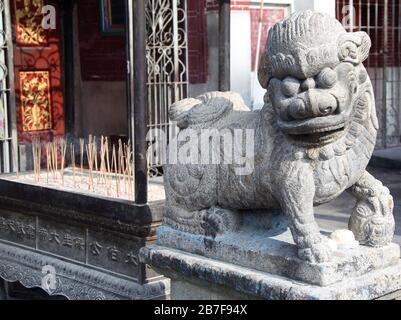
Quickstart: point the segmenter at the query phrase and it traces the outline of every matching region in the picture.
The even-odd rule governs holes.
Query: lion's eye
[[[330,68],[324,68],[319,74],[317,78],[317,82],[319,87],[324,89],[328,89],[333,87],[337,81],[337,73],[333,70]]]
[[[282,82],[281,88],[282,92],[285,96],[290,97],[294,96],[299,92],[300,84],[299,80],[296,79],[292,77],[286,77]]]

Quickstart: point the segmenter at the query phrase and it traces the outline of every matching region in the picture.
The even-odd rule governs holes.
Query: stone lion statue
[[[369,36],[364,32],[347,33],[339,22],[329,15],[308,11],[296,13],[271,28],[259,73],[259,81],[266,91],[264,108],[251,112],[238,94],[230,92],[211,92],[194,99],[186,99],[171,106],[169,115],[178,125],[183,135],[189,130],[199,131],[210,128],[219,130],[250,129],[255,133],[253,161],[254,169],[249,175],[238,175],[235,170],[236,164],[197,164],[167,163],[165,170],[166,203],[165,224],[185,232],[214,236],[239,228],[247,211],[252,210],[266,212],[277,209],[285,214],[300,258],[313,263],[328,262],[334,249],[327,237],[322,235],[314,216],[314,206],[331,201],[347,190],[356,197],[356,205],[351,215],[349,227],[361,244],[371,246],[384,246],[391,242],[394,234],[393,201],[388,189],[365,170],[374,149],[378,127],[373,90],[369,76],[362,62],[367,59],[371,43]]]

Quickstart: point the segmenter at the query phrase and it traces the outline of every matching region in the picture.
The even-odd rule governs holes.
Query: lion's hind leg
[[[164,219],[164,224],[178,230],[185,232],[213,237],[232,231],[237,231],[241,224],[241,216],[239,212],[215,207],[194,211],[189,211],[177,206],[171,206],[171,205],[166,208]]]

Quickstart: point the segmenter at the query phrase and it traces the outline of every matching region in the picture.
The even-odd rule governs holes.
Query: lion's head
[[[267,89],[267,94],[269,102],[276,112],[278,126],[282,132],[294,142],[309,147],[326,145],[344,138],[352,128],[358,104],[366,107],[363,111],[366,116],[373,112],[374,104],[373,92],[368,74],[362,63],[368,56],[371,44],[369,36],[364,32],[347,33],[341,24],[336,19],[326,14],[307,11],[294,14],[274,26],[269,32],[269,36],[264,58],[259,71],[259,79],[263,87]]]

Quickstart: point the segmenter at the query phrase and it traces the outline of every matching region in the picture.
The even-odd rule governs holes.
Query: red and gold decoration
[[[63,137],[65,133],[63,78],[63,74],[61,58],[62,46],[62,33],[60,13],[60,6],[64,0],[12,0],[11,16],[16,35],[16,41],[14,41],[14,70],[16,77],[15,87],[17,110],[17,120],[18,140],[19,144],[30,144],[35,139],[39,137],[42,142],[49,142],[58,137]],[[48,11],[42,15],[42,8],[47,5],[55,7],[56,21],[55,28],[43,29],[41,20],[48,18]]]
[[[16,35],[17,45],[22,46],[47,46],[47,32],[43,29],[42,25],[43,15],[42,11],[43,5],[43,0],[14,0],[15,9],[16,27]]]
[[[22,129],[26,132],[48,130],[52,129],[50,82],[50,76],[48,71],[19,71],[21,92],[20,96],[22,119]]]

